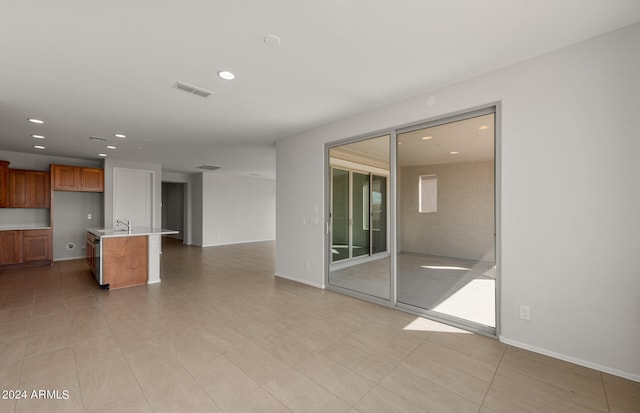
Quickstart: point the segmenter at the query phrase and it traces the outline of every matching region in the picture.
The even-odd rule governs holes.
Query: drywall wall
[[[424,120],[433,119],[500,101],[498,121],[498,264],[500,279],[499,333],[502,341],[640,381],[640,296],[638,237],[640,233],[640,172],[638,131],[640,127],[640,52],[640,23],[561,50],[409,99],[279,140],[277,144],[277,213],[276,274],[317,286],[324,283],[326,245],[323,225],[310,225],[301,217],[324,217],[325,143]],[[531,306],[531,321],[519,320],[519,305]]]
[[[413,253],[491,262],[495,261],[494,235],[495,231],[494,218],[494,162],[453,163],[436,165],[401,167],[398,176],[398,221],[399,251]],[[420,175],[437,175],[437,212],[419,213],[419,179]]]
[[[91,227],[99,227],[103,226],[102,213],[102,194],[55,191],[52,198],[53,212],[53,261],[85,257],[86,228]],[[34,154],[0,151],[0,159],[9,161],[11,168],[49,171],[51,164],[93,167],[102,167],[102,160],[90,160]],[[49,225],[49,210],[43,209],[4,209],[0,210],[0,222],[12,222],[18,225]],[[69,244],[73,244],[73,248],[68,248]],[[92,218],[88,219],[89,214]]]
[[[114,216],[114,169],[117,168],[148,172],[152,173],[151,191],[152,195],[151,205],[152,215],[152,226],[156,228],[161,228],[161,195],[162,189],[161,185],[162,173],[160,164],[132,162],[107,158],[104,165],[105,173],[104,208],[104,226],[111,228],[115,226],[115,219],[119,218]],[[143,200],[138,200],[132,199],[131,202],[143,202]]]
[[[202,246],[212,246],[255,241],[272,240],[275,236],[275,181],[271,179],[203,173],[202,178]]]

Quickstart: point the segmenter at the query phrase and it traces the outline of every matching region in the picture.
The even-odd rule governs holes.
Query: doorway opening
[[[178,234],[174,234],[167,236],[180,240],[184,243],[187,243],[187,236],[186,232],[188,227],[187,222],[187,183],[166,182],[162,182],[162,228],[172,229],[178,231]]]

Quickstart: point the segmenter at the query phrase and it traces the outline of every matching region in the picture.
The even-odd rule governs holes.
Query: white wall
[[[104,165],[105,173],[104,204],[104,219],[105,227],[113,228],[114,220],[113,212],[114,206],[114,168],[122,168],[153,172],[153,180],[152,184],[153,188],[152,213],[152,226],[155,228],[161,228],[161,187],[162,173],[160,164],[148,163],[142,163],[118,160],[107,158]]]
[[[398,245],[398,251],[491,262],[495,261],[494,238],[494,161],[485,161],[401,167],[398,176],[398,234],[400,241]],[[437,212],[419,213],[419,179],[420,175],[437,175]]]
[[[272,240],[275,235],[275,181],[270,179],[202,173],[198,179],[202,179],[202,246],[209,246],[268,240]],[[198,185],[194,179],[194,186]]]
[[[54,261],[68,259],[81,258],[85,257],[86,228],[91,227],[98,227],[102,226],[103,195],[99,193],[87,193],[55,191],[52,199],[53,211],[53,255]],[[0,159],[11,162],[10,168],[49,171],[51,163],[65,165],[93,167],[102,167],[103,162],[99,160],[90,160],[34,154],[0,151]],[[8,209],[2,208],[0,212],[0,223],[8,223],[28,225],[49,225],[49,210],[41,209]],[[71,249],[67,248],[68,243],[75,246]],[[90,213],[92,218],[88,219]]]
[[[276,271],[279,275],[316,285],[323,285],[324,263],[323,225],[303,225],[300,219],[315,214],[315,206],[324,207],[324,143],[390,127],[428,119],[500,101],[501,157],[498,162],[501,178],[498,186],[501,215],[498,222],[501,245],[500,337],[504,341],[640,381],[640,287],[638,242],[640,231],[640,163],[637,158],[640,151],[640,75],[640,23],[559,51],[398,103],[277,141],[277,210]],[[519,304],[531,305],[532,321],[519,320]]]

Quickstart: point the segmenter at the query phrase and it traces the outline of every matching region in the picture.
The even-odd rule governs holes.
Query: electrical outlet
[[[530,321],[531,319],[531,310],[529,306],[521,305],[520,306],[520,319]]]

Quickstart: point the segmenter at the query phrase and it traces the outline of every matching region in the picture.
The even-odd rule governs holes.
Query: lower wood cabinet
[[[12,265],[41,262],[44,263],[50,263],[52,259],[52,232],[49,228],[39,230],[18,230],[0,231],[0,265]]]

